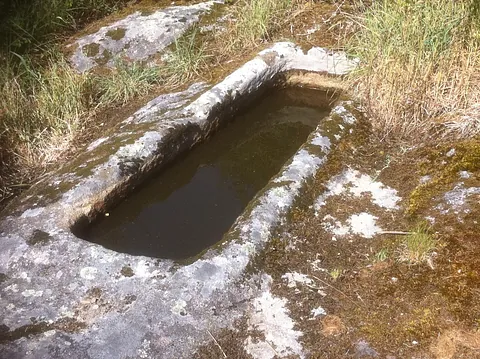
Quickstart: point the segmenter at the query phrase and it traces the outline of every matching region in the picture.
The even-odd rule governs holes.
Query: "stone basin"
[[[125,358],[130,357],[191,358],[199,346],[212,339],[209,334],[230,326],[243,315],[248,302],[260,290],[256,274],[246,271],[252,260],[271,238],[272,231],[285,218],[305,184],[323,165],[331,148],[356,124],[356,112],[349,101],[340,101],[313,130],[303,144],[274,176],[248,203],[224,238],[222,242],[187,262],[177,263],[172,260],[117,252],[79,238],[72,233],[72,227],[85,225],[101,217],[147,179],[208,138],[235,114],[274,86],[283,86],[289,83],[303,84],[302,78],[311,79],[317,72],[327,76],[344,75],[357,65],[344,55],[317,48],[305,52],[291,43],[278,43],[241,67],[215,86],[195,84],[185,91],[159,96],[120,124],[114,135],[97,140],[85,149],[85,153],[28,191],[7,207],[0,222],[0,318],[0,358]]]

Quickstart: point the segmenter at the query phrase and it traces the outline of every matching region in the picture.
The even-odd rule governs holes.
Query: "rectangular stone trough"
[[[183,92],[161,95],[120,124],[114,135],[94,141],[83,154],[10,204],[0,220],[0,358],[124,358],[129,357],[176,358],[190,358],[199,346],[210,338],[208,333],[228,327],[244,312],[246,303],[259,290],[254,276],[245,276],[247,266],[268,241],[274,228],[283,221],[305,184],[323,165],[330,150],[354,125],[356,118],[350,102],[338,100],[331,112],[310,134],[305,142],[274,177],[251,200],[220,243],[192,259],[187,263],[117,252],[79,238],[74,234],[108,212],[135,188],[210,136],[236,113],[274,86],[289,84],[315,85],[316,74],[322,74],[324,78],[346,74],[357,65],[344,55],[314,48],[306,53],[291,43],[277,43],[244,65],[213,87],[203,84],[195,84]]]

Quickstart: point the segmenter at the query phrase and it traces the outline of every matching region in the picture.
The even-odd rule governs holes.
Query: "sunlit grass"
[[[418,264],[428,262],[431,258],[433,252],[437,246],[437,242],[425,224],[420,224],[409,234],[405,236],[401,243],[398,257],[401,262],[405,262],[409,264]]]
[[[360,24],[357,32],[348,45],[349,52],[361,60],[361,68],[351,76],[351,82],[368,108],[381,135],[393,138],[405,138],[424,137],[442,122],[447,130],[457,130],[457,135],[470,136],[480,132],[480,109],[478,105],[480,98],[480,3],[475,0],[455,1],[433,0],[381,0],[366,6],[363,15],[354,20]]]

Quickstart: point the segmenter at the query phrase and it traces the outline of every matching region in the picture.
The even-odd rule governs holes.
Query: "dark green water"
[[[162,258],[185,259],[193,256],[221,240],[255,194],[267,184],[271,177],[278,173],[285,162],[295,153],[318,123],[329,113],[328,96],[324,92],[297,88],[274,91],[256,102],[213,136],[206,142],[201,144],[124,200],[105,217],[76,234],[82,238],[120,252]]]

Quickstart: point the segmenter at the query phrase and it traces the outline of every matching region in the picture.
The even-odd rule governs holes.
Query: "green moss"
[[[121,274],[126,277],[130,277],[134,276],[134,272],[132,268],[129,266],[124,266],[121,270]]]
[[[116,41],[120,40],[125,37],[126,31],[124,28],[117,28],[113,30],[109,30],[105,35]]]
[[[27,240],[27,244],[30,245],[36,245],[38,244],[43,245],[49,242],[52,237],[46,232],[36,229],[33,233],[29,239]]]
[[[436,313],[429,308],[416,308],[411,315],[413,317],[406,322],[403,329],[411,338],[416,340],[430,337],[433,332],[435,332],[436,326]]]
[[[460,171],[478,172],[480,169],[480,143],[476,140],[469,140],[458,143],[454,146],[443,145],[439,148],[427,150],[427,153],[420,154],[421,157],[425,156],[427,160],[419,165],[420,174],[429,175],[433,178],[427,183],[417,186],[412,192],[409,199],[409,204],[407,208],[407,215],[413,216],[428,206],[435,197],[448,190],[458,181]],[[455,150],[455,154],[449,158],[445,154],[453,147]]]
[[[100,51],[100,45],[97,43],[91,43],[84,46],[83,46],[82,50],[84,54],[88,57],[94,57],[98,55]]]
[[[0,273],[0,283],[2,283],[8,280],[9,278],[6,274],[2,273]]]
[[[102,66],[107,64],[113,57],[112,53],[107,49],[104,49],[100,57],[94,59],[97,64]]]

